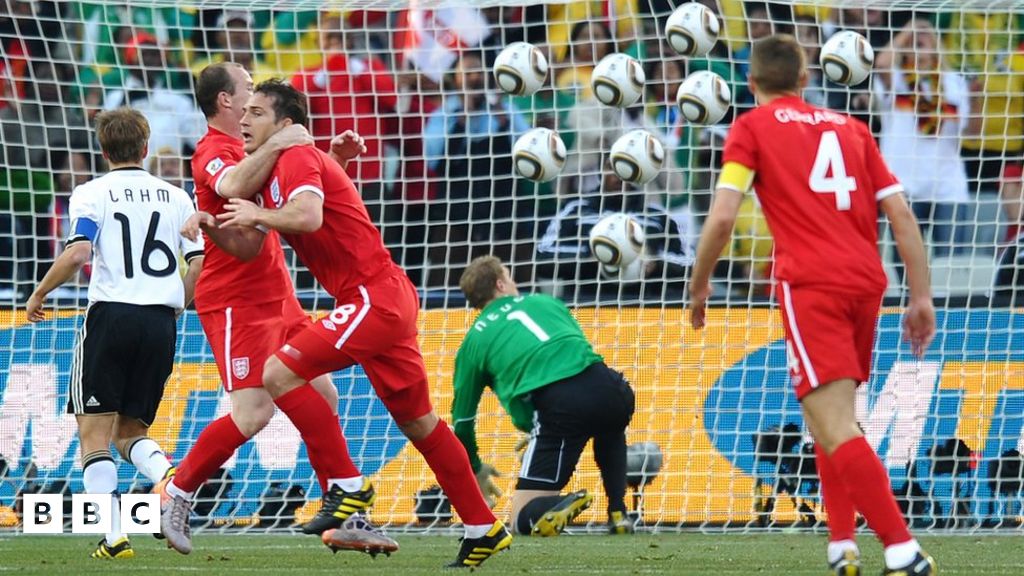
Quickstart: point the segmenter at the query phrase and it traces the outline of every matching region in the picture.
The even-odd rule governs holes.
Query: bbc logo
[[[63,532],[64,520],[64,496],[60,494],[24,494],[23,532],[27,534],[59,534]],[[71,515],[72,523],[72,534],[105,534],[112,531],[112,494],[73,494]],[[159,494],[125,494],[119,496],[120,512],[120,531],[127,534],[156,534],[160,532],[160,509]]]

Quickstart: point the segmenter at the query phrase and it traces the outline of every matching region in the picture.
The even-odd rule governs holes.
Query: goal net
[[[746,81],[750,40],[780,31],[796,34],[811,61],[805,99],[867,120],[906,187],[930,253],[940,332],[924,360],[915,360],[900,337],[905,280],[885,221],[878,224],[890,286],[880,315],[871,378],[858,392],[858,415],[869,442],[881,455],[910,522],[920,529],[1020,528],[1024,439],[1024,252],[1020,235],[1024,149],[1024,14],[1018,2],[925,0],[795,3],[706,0],[722,22],[721,38],[707,57],[683,58],[666,46],[663,30],[674,0],[610,0],[573,3],[208,0],[193,2],[0,2],[0,387],[0,525],[15,531],[20,494],[83,491],[75,420],[65,413],[74,340],[86,305],[88,269],[51,296],[47,321],[27,324],[23,304],[64,244],[70,190],[105,170],[90,122],[99,110],[127,105],[143,110],[152,127],[146,169],[191,190],[190,154],[207,127],[193,97],[196,74],[211,62],[243,63],[257,82],[278,76],[303,88],[310,98],[310,129],[319,147],[347,128],[360,132],[369,150],[348,168],[387,244],[421,291],[420,337],[436,410],[447,419],[451,408],[453,357],[474,318],[457,287],[460,273],[475,255],[496,254],[509,264],[521,288],[563,297],[607,364],[625,373],[637,392],[636,411],[628,432],[630,507],[648,529],[813,527],[824,521],[811,444],[788,380],[783,328],[771,287],[771,236],[754,196],[745,199],[732,243],[716,272],[708,328],[691,331],[684,301],[685,280],[709,204],[731,120],[755,105]],[[315,512],[321,494],[299,435],[281,413],[228,461],[199,494],[195,524],[207,530],[288,530]],[[393,527],[445,527],[457,522],[424,462],[387,414],[360,368],[332,374],[349,451],[379,492],[372,519]],[[178,356],[151,436],[179,463],[207,424],[230,409],[196,313],[188,310],[179,320]],[[647,231],[646,265],[639,281],[602,276],[587,246],[586,233],[603,212],[633,213]],[[507,515],[519,465],[519,434],[489,391],[485,394],[477,426],[482,459],[503,472],[496,512]],[[823,79],[816,57],[824,40],[845,28],[860,31],[890,64],[850,89]],[[658,177],[641,188],[622,184],[607,167],[608,150],[619,135],[634,128],[646,128],[664,144],[667,159]],[[552,67],[544,88],[531,97],[508,96],[496,89],[490,67],[500,49],[519,40],[543,49]],[[733,104],[727,119],[711,127],[687,124],[674,103],[680,79],[698,70],[716,71],[731,87]],[[541,185],[515,175],[510,155],[516,137],[533,126],[555,129],[569,150],[561,176]],[[596,61],[615,51],[640,61],[647,77],[641,101],[623,110],[597,104],[589,80]],[[606,502],[589,447],[567,489],[592,491],[597,501],[579,520],[582,526],[603,529]],[[298,296],[309,311],[329,311],[334,302],[286,247]],[[130,464],[118,459],[121,492],[150,488]]]

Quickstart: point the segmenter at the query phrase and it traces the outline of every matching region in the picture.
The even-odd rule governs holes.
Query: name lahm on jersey
[[[118,192],[112,189],[108,189],[108,193],[111,201],[115,203],[123,201],[128,202],[152,202],[155,195],[155,201],[166,203],[170,203],[170,195],[169,190],[161,188],[152,193],[150,189],[135,189],[125,188],[122,192]]]

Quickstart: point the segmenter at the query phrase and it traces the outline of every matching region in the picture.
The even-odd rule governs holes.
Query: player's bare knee
[[[239,431],[245,436],[250,438],[267,426],[274,415],[274,404],[271,402],[266,404],[255,404],[244,407],[239,407],[233,406],[231,416],[232,419]]]
[[[408,439],[415,442],[427,438],[439,424],[440,420],[434,411],[428,412],[428,414],[407,422],[398,424],[401,431]]]
[[[303,385],[304,381],[288,368],[285,364],[272,355],[265,363],[263,373],[263,383],[264,387],[274,399],[297,387]]]

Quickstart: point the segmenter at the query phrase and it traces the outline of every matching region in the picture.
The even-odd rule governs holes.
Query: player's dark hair
[[[494,256],[488,255],[475,258],[466,268],[461,276],[459,285],[470,306],[476,309],[481,309],[494,298],[497,291],[497,281],[503,277],[504,268],[500,259]]]
[[[794,36],[787,34],[775,34],[756,41],[752,47],[750,61],[750,76],[762,93],[777,94],[799,91],[800,79],[806,65],[806,57],[804,51]]]
[[[279,79],[272,79],[260,83],[254,88],[254,93],[262,94],[270,98],[272,102],[272,108],[277,122],[285,119],[291,119],[293,123],[303,126],[307,125],[308,112],[306,95],[284,81]]]
[[[150,135],[150,127],[145,117],[142,113],[137,110],[125,107],[121,107],[113,110],[100,112],[95,119],[95,126],[99,143],[109,162],[118,164],[139,163],[143,160]]]
[[[200,73],[196,85],[195,97],[200,109],[207,118],[213,118],[218,113],[217,101],[219,94],[223,92],[234,95],[237,87],[230,73],[230,67],[234,66],[241,67],[238,63],[222,62],[207,66]]]

